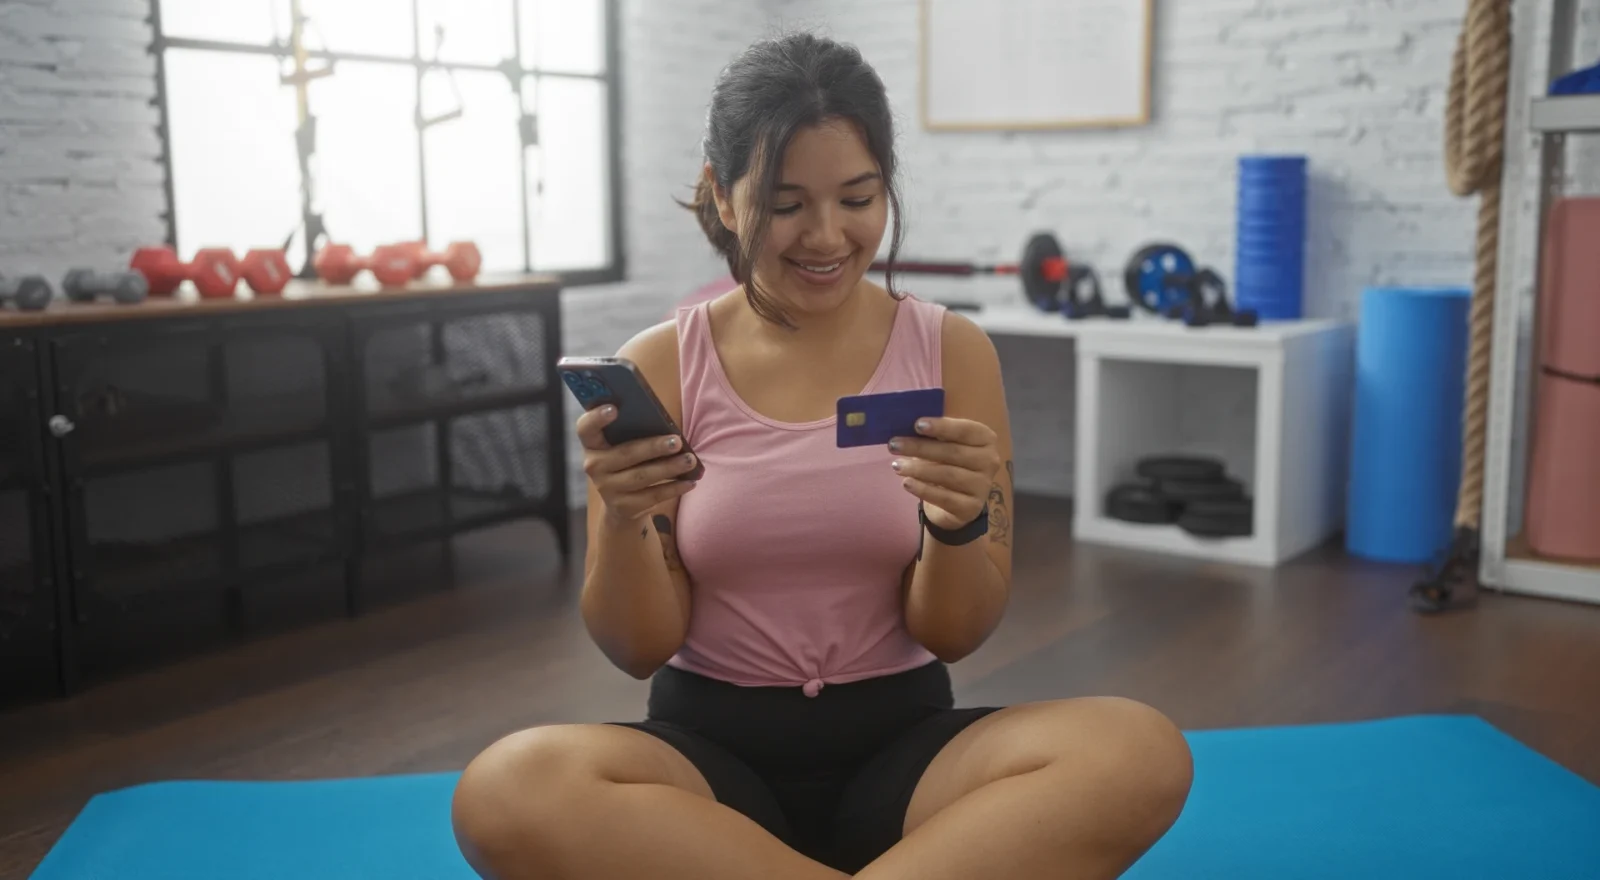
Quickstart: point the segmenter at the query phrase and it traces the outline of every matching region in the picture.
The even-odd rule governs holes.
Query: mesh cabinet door
[[[194,453],[213,447],[226,436],[226,418],[214,389],[213,337],[200,326],[161,324],[66,336],[54,340],[60,404],[76,425],[66,444],[70,465],[92,470],[103,470]]]
[[[39,437],[41,428],[34,343],[26,338],[0,336],[0,706],[58,693],[59,684],[57,596],[50,557],[48,518],[43,491],[45,475]]]
[[[219,470],[215,454],[227,437],[226,414],[217,397],[215,336],[197,324],[140,322],[139,326],[61,336],[52,341],[60,410],[76,427],[60,441],[68,485],[74,640],[82,671],[87,677],[169,656],[225,638],[228,628]]]
[[[550,382],[544,347],[547,332],[544,314],[532,311],[510,311],[452,316],[435,311],[396,312],[375,315],[363,322],[359,340],[366,414],[378,420],[535,394],[546,388]]]
[[[348,555],[342,526],[347,499],[338,489],[339,450],[334,407],[341,394],[336,386],[345,360],[338,349],[346,338],[339,318],[315,312],[294,320],[265,325],[259,317],[229,327],[223,346],[223,398],[232,430],[228,456],[233,563],[240,572],[247,618],[255,599],[277,587],[257,584],[258,580],[293,581],[317,567],[340,562]],[[344,607],[343,591],[335,590],[326,603]],[[317,596],[306,596],[314,604],[325,604]]]
[[[494,519],[498,516],[541,505],[551,496],[551,465],[548,404],[539,403],[460,416],[450,422],[450,516],[457,525],[468,528],[474,521]]]

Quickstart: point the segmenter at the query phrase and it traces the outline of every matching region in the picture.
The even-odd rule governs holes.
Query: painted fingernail
[[[612,405],[605,405],[601,407],[600,414],[605,417],[609,418],[615,415],[616,411],[615,407]]]
[[[903,460],[896,459],[892,463],[892,468],[897,472],[901,471],[904,464]]]
[[[889,449],[892,451],[897,452],[901,451],[902,443],[897,437],[896,439],[892,439],[889,443]]]
[[[688,466],[692,466],[694,464],[695,458],[693,454],[685,454],[682,458],[683,463]]]
[[[680,440],[676,437],[669,437],[664,442],[664,447],[668,450],[674,450],[678,448]]]
[[[930,425],[929,421],[925,420],[920,420],[916,422],[916,429],[919,431],[925,431],[929,429]]]

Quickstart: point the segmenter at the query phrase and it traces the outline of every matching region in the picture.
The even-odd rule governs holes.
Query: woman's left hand
[[[946,529],[959,529],[983,514],[1000,461],[996,432],[981,422],[950,418],[921,419],[917,424],[918,437],[896,438],[890,442],[890,449],[896,456],[891,466],[903,477],[904,488],[922,501],[926,517],[933,524]]]

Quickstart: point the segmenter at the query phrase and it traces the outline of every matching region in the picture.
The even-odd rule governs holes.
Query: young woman
[[[711,99],[704,171],[692,206],[712,246],[726,258],[739,287],[642,333],[624,346],[685,433],[609,448],[599,430],[615,414],[596,409],[577,420],[590,482],[583,616],[595,642],[622,671],[653,681],[645,722],[544,727],[507,736],[469,764],[456,791],[453,822],[466,859],[486,878],[818,880],[825,878],[1097,878],[1118,876],[1170,828],[1187,798],[1192,768],[1182,735],[1157,711],[1125,699],[1085,698],[999,708],[954,708],[947,666],[977,649],[999,622],[1011,582],[1012,446],[997,357],[986,335],[967,319],[865,279],[893,216],[891,261],[902,239],[891,114],[882,82],[855,49],[807,34],[758,43],[724,70]],[[840,396],[942,386],[947,412],[886,448],[837,449],[834,416]],[[696,483],[675,480],[699,458],[706,470]]]

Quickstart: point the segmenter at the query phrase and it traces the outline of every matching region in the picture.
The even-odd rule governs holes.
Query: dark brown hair
[[[903,240],[900,202],[897,189],[893,120],[884,84],[855,47],[805,32],[756,42],[723,70],[712,92],[703,151],[712,175],[702,174],[688,208],[693,211],[713,248],[724,257],[733,276],[742,284],[752,308],[762,317],[784,326],[793,326],[778,305],[756,285],[752,272],[770,224],[772,204],[787,147],[798,131],[831,119],[845,119],[857,125],[879,167],[893,219],[885,286],[898,298],[893,285],[893,266]],[[742,241],[721,222],[714,196],[713,183],[727,192],[748,173],[753,173],[754,227]]]

